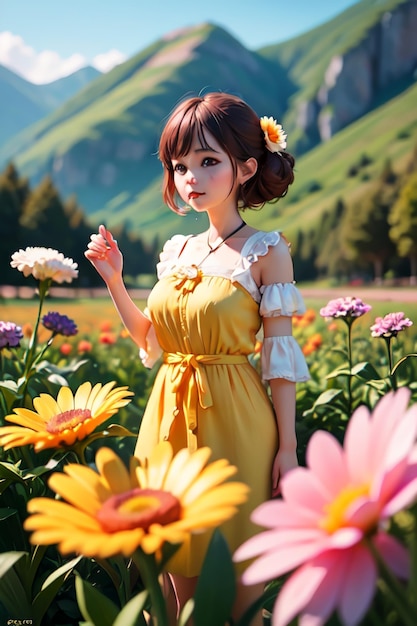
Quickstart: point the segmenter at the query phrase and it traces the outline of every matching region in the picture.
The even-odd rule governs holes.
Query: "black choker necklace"
[[[213,253],[214,252],[220,248],[225,242],[239,231],[245,226],[246,226],[246,223],[242,220],[241,224],[234,230],[223,239],[222,239],[218,245],[214,247],[211,245],[209,240],[210,232],[208,232],[207,239],[207,245],[210,250],[209,254]]]

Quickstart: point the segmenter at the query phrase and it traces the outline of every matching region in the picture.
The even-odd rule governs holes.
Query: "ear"
[[[242,185],[254,176],[258,168],[258,161],[253,157],[251,157],[244,162],[238,165],[239,173],[239,181],[241,185]]]

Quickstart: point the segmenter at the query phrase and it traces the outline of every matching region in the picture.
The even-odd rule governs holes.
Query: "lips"
[[[188,198],[189,200],[198,198],[199,197],[205,194],[202,193],[194,192],[192,192],[188,194]]]

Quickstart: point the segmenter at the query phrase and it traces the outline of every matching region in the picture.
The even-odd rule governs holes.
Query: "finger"
[[[106,243],[108,247],[113,248],[115,247],[116,241],[113,237],[112,233],[103,225],[100,225],[99,229],[99,233]]]

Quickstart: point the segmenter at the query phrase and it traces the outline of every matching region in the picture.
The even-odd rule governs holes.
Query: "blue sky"
[[[277,0],[181,0],[177,2],[162,0],[73,0],[61,3],[56,0],[35,0],[25,3],[2,0],[0,14],[0,62],[33,82],[46,82],[67,74],[89,63],[104,71],[134,54],[165,34],[176,29],[209,21],[224,27],[244,45],[252,49],[285,40],[302,33],[332,18],[356,2],[356,0]]]

